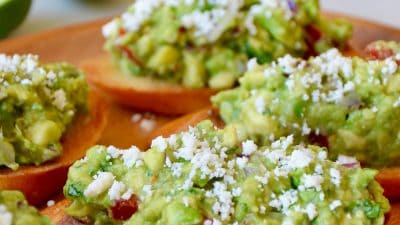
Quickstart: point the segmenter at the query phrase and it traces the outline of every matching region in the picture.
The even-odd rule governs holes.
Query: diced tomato
[[[119,46],[119,47],[124,55],[134,63],[139,66],[142,66],[143,64],[139,58],[134,54],[132,50],[125,46]]]
[[[314,132],[312,132],[309,136],[308,138],[311,144],[314,144],[323,147],[329,148],[329,142],[327,137],[323,135],[319,134],[317,134]]]
[[[305,27],[305,29],[307,34],[306,39],[306,45],[308,46],[308,50],[305,56],[306,58],[317,54],[314,44],[322,38],[322,33],[317,27],[312,25],[309,25]]]
[[[122,28],[120,28],[119,31],[119,36],[122,36],[126,34],[126,30]]]
[[[376,49],[373,45],[371,46],[367,46],[365,50],[366,53],[369,58],[377,60],[383,60],[387,58],[392,57],[394,54],[393,50],[389,49]]]
[[[112,217],[116,220],[126,220],[130,218],[133,214],[137,212],[138,208],[138,200],[136,196],[135,195],[131,195],[133,196],[128,200],[118,200],[112,208],[111,207]]]
[[[182,26],[181,27],[180,26],[178,30],[180,33],[184,33],[188,30],[184,27]]]
[[[312,41],[314,42],[320,39],[321,39],[322,35],[322,33],[317,27],[312,25],[309,25],[305,27],[306,33],[307,31],[308,36],[311,40]]]

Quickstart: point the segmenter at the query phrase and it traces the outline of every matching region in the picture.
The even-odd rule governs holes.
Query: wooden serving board
[[[1,41],[0,44],[0,53],[14,54],[15,53],[31,53],[39,55],[41,60],[47,62],[54,62],[65,61],[79,66],[82,61],[89,59],[103,53],[102,47],[104,41],[101,32],[101,26],[107,22],[109,18],[99,20],[82,24],[74,25],[57,29]],[[114,145],[118,147],[125,148],[134,144],[143,149],[148,146],[151,130],[144,129],[140,124],[142,120],[132,120],[132,115],[143,115],[136,110],[122,107],[114,103],[110,102],[109,123],[99,142],[101,144]],[[362,54],[362,51],[367,44],[375,40],[393,40],[400,41],[400,31],[389,27],[349,16],[344,16],[332,13],[323,13],[329,17],[343,17],[348,19],[354,26],[354,32],[353,36],[349,42],[350,48],[358,54]],[[152,124],[155,129],[174,118],[158,115],[145,115],[146,120],[153,120]],[[391,225],[400,224],[400,204],[393,204],[393,209],[389,218],[386,224]]]

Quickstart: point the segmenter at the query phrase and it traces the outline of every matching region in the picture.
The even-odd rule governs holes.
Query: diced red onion
[[[294,12],[297,10],[297,4],[293,1],[295,0],[287,0],[288,5],[291,11]]]

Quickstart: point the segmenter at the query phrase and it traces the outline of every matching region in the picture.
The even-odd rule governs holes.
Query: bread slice
[[[81,68],[85,71],[87,80],[91,84],[98,88],[110,96],[116,101],[121,104],[142,110],[147,111],[170,115],[174,115],[185,114],[211,105],[209,98],[217,91],[208,88],[196,89],[186,88],[180,85],[161,80],[157,80],[153,78],[123,74],[119,68],[113,63],[109,56],[103,55],[96,58],[91,59],[82,63]]]
[[[61,199],[61,200],[57,202],[52,206],[50,206],[41,210],[41,214],[47,216],[54,224],[61,225],[90,225],[90,223],[83,221],[78,220],[68,215],[63,210],[69,206],[71,202],[69,200],[65,199]],[[391,209],[390,213],[386,216],[385,223],[385,225],[396,225],[400,224],[400,203],[393,203],[395,204],[391,204]]]
[[[185,115],[172,120],[168,122],[159,128],[154,130],[149,136],[147,143],[151,143],[152,140],[159,136],[167,137],[174,134],[185,131],[191,126],[195,126],[198,123],[205,119],[210,119],[218,127],[223,127],[223,122],[219,119],[217,110],[211,107],[207,107]]]
[[[63,147],[63,152],[61,156],[54,160],[45,163],[39,166],[21,166],[15,171],[5,168],[0,169],[0,189],[8,189],[19,190],[23,192],[29,202],[34,205],[38,205],[43,203],[51,197],[60,192],[66,180],[68,168],[77,160],[85,156],[87,149],[98,141],[105,126],[106,126],[108,109],[106,104],[99,95],[92,91],[89,94],[89,113],[78,115],[61,139]]]

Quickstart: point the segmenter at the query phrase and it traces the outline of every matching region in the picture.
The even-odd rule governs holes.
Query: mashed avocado
[[[67,64],[40,64],[37,56],[29,55],[21,55],[7,56],[0,53],[0,166],[6,166],[13,169],[17,168],[19,164],[33,164],[37,165],[61,155],[62,147],[60,143],[60,138],[78,111],[86,108],[86,102],[87,86],[85,82],[83,74],[74,67]]]
[[[126,150],[120,150],[113,147],[96,146],[90,149],[85,158],[77,162],[70,168],[67,182],[64,188],[65,197],[74,200],[67,213],[77,218],[91,221],[95,224],[154,225],[219,225],[232,224],[263,225],[344,224],[384,224],[384,215],[389,209],[388,201],[382,195],[383,190],[374,179],[377,172],[373,170],[360,168],[356,163],[344,166],[339,162],[328,161],[326,149],[317,146],[293,145],[293,136],[282,138],[265,147],[259,147],[250,140],[239,142],[233,129],[217,130],[210,121],[205,121],[188,131],[165,138],[159,137],[153,140],[151,149],[141,153],[136,147]]]
[[[23,194],[17,191],[0,190],[0,225],[50,225],[52,224],[49,219],[45,217],[40,215],[38,211],[33,207],[28,204],[23,195]]]
[[[179,83],[187,87],[194,88],[208,87],[216,89],[233,87],[243,73],[248,59],[256,57],[259,63],[269,62],[274,59],[287,53],[303,56],[323,51],[333,46],[343,46],[351,34],[351,26],[342,20],[327,20],[319,16],[319,5],[317,0],[290,0],[286,1],[276,0],[266,1],[246,0],[138,0],[124,13],[103,27],[103,34],[107,40],[105,46],[126,73],[138,76],[149,75],[157,78]]]
[[[220,93],[212,98],[213,103],[219,108],[223,119],[230,126],[237,127],[243,139],[252,138],[258,143],[267,144],[279,137],[291,134],[295,135],[296,143],[301,142],[315,143],[329,148],[330,159],[335,159],[341,154],[354,156],[365,165],[377,167],[399,165],[400,155],[400,120],[400,71],[394,57],[383,60],[373,60],[369,61],[356,57],[351,58],[342,56],[335,48],[319,56],[305,60],[292,57],[288,55],[272,63],[260,66],[253,62],[249,63],[250,69],[240,81],[240,87]]]

